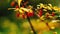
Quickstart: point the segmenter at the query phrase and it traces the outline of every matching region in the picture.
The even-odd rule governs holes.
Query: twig
[[[26,11],[27,19],[28,21],[32,30],[34,34],[36,34],[36,33],[30,20],[29,15],[28,17],[27,13]]]

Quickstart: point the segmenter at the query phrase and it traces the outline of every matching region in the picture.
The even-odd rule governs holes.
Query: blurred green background
[[[27,20],[28,19],[18,19],[15,17],[16,13],[12,10],[8,11],[8,8],[11,7],[10,4],[13,0],[0,0],[0,34],[33,34],[33,33]],[[40,3],[49,4],[50,3],[54,6],[60,7],[60,0],[29,0],[29,4],[33,6],[34,6],[35,9],[37,4],[38,5]],[[36,21],[35,23],[35,19],[31,19],[31,21],[36,28],[35,27],[37,33],[39,29],[40,28],[35,25],[37,23],[38,23],[40,23]],[[44,33],[42,34],[53,34],[52,31],[44,31]],[[60,29],[58,28],[57,28],[54,30],[58,32],[58,34],[60,34]],[[27,0],[25,0],[25,1],[26,1]],[[38,25],[39,25],[40,24],[38,24]],[[40,34],[40,33],[39,32],[39,34]]]

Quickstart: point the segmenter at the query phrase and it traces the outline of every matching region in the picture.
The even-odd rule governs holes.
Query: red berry
[[[55,14],[56,13],[52,12],[52,16],[55,16]]]
[[[33,15],[33,11],[32,13],[28,12],[27,16],[32,17]]]
[[[44,11],[40,10],[39,12],[42,13]]]
[[[41,18],[42,14],[42,13],[40,13],[39,15]]]
[[[19,11],[16,15],[16,17],[19,17],[20,15]]]
[[[24,19],[27,17],[23,14],[22,17]]]
[[[16,4],[16,8],[19,8],[18,4],[17,6]]]
[[[11,1],[11,3],[12,8],[15,4],[14,0],[12,3]]]
[[[39,12],[40,18],[42,16],[43,12],[41,9]]]

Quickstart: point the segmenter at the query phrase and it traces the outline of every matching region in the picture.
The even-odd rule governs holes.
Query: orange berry
[[[13,0],[11,3],[12,8],[15,4],[15,2]]]

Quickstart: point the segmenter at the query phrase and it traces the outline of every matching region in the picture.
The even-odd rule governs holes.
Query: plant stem
[[[32,30],[34,34],[36,34],[36,33],[30,20],[29,15],[28,17],[27,13],[26,11],[27,19],[28,21]]]

